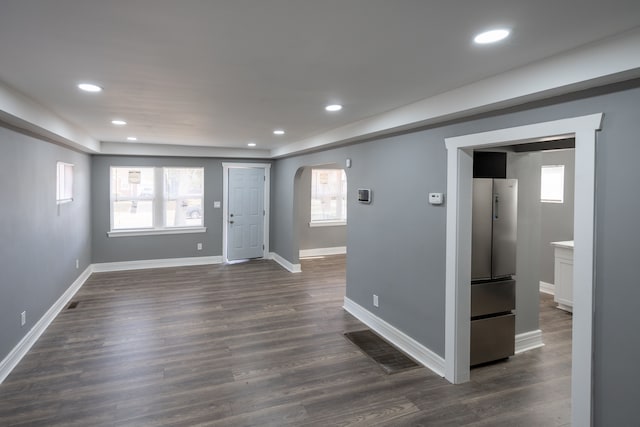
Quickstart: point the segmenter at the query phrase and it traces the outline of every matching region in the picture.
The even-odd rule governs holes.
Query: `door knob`
[[[230,220],[229,223],[232,224],[235,222],[232,220]]]

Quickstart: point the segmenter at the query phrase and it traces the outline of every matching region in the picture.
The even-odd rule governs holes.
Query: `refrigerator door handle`
[[[500,195],[496,194],[494,196],[494,210],[493,208],[494,214],[494,218],[495,220],[499,219],[499,196]]]

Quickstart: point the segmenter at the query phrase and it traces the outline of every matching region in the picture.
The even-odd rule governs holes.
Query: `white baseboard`
[[[309,249],[299,250],[299,258],[320,256],[337,255],[346,254],[347,250],[346,246],[342,246],[338,247],[333,247],[321,248]]]
[[[274,252],[269,252],[269,259],[273,260],[279,264],[288,271],[292,273],[301,273],[301,264],[294,264],[285,259],[278,254]]]
[[[542,331],[538,329],[538,330],[531,331],[524,333],[516,335],[515,340],[515,354],[519,354],[533,349],[539,348],[544,346],[542,339]]]
[[[547,282],[540,281],[539,284],[539,291],[546,294],[555,295],[555,285]]]
[[[573,312],[573,303],[572,301],[570,302],[566,300],[561,299],[557,299],[557,308],[571,313]]]
[[[92,271],[92,265],[88,266],[38,321],[4,359],[0,363],[0,385],[27,353],[59,313],[73,297],[91,275]]]
[[[367,310],[345,296],[343,308],[378,334],[420,363],[440,376],[444,376],[445,368],[445,360],[435,353],[409,336]]]
[[[142,260],[117,262],[97,263],[92,265],[92,272],[107,272],[129,270],[172,267],[191,266],[201,265],[220,264],[223,262],[222,256],[208,256],[206,257],[194,257]]]

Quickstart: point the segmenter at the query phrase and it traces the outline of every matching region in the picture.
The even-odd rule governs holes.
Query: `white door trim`
[[[574,304],[572,362],[572,425],[590,426],[592,421],[592,351],[595,220],[595,154],[596,132],[601,126],[603,113],[449,138],[445,139],[447,151],[447,189],[448,195],[446,233],[445,358],[445,378],[454,384],[469,381],[470,325],[471,213],[473,149],[538,141],[551,137],[575,136],[575,144],[574,277]]]
[[[229,225],[228,220],[228,185],[229,169],[236,168],[257,168],[264,169],[265,173],[264,194],[264,207],[265,211],[264,220],[264,243],[263,258],[268,258],[269,251],[270,197],[270,173],[271,163],[248,163],[222,162],[223,170],[223,246],[222,250],[223,254],[223,262],[228,262],[227,250],[228,228]]]

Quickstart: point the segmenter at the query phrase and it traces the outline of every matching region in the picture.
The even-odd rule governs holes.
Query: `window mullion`
[[[157,229],[164,228],[165,220],[165,193],[164,182],[165,168],[157,167],[154,170],[154,186],[155,188],[153,206],[153,227]]]

